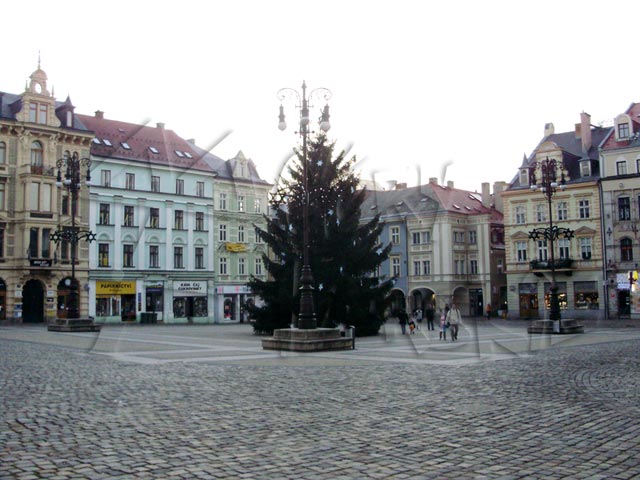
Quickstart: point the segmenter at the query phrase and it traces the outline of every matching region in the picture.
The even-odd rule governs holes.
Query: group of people
[[[458,337],[459,326],[461,322],[461,314],[455,303],[450,306],[446,304],[440,317],[440,325],[439,338],[446,341],[447,329],[450,329],[450,336],[452,341],[457,341]],[[407,325],[409,328],[409,333],[414,334],[416,330],[421,330],[423,319],[423,310],[419,307],[412,313],[411,319],[405,310],[401,310],[396,314],[403,335],[407,333]],[[434,304],[428,304],[426,310],[427,330],[435,330],[434,322],[436,310]]]

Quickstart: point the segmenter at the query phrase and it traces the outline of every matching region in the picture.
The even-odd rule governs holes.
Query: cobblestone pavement
[[[37,328],[0,328],[0,478],[5,479],[339,479],[513,479],[518,478],[623,479],[640,478],[640,329],[600,329],[593,335],[541,338],[537,349],[527,346],[518,333],[502,327],[463,330],[460,344],[442,344],[428,336],[401,337],[391,325],[382,337],[359,341],[356,351],[322,355],[263,355],[245,326],[234,326],[207,337],[201,328],[174,328],[104,329],[100,336],[53,334]]]

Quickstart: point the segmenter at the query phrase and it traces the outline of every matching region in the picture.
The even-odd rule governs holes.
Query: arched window
[[[620,252],[622,261],[633,261],[633,255],[632,240],[628,238],[623,238],[620,243]]]
[[[0,142],[0,164],[5,164],[7,160],[6,147],[6,143],[4,142]]]
[[[42,144],[38,141],[34,141],[31,145],[31,166],[37,166],[41,167],[43,164],[43,148]]]

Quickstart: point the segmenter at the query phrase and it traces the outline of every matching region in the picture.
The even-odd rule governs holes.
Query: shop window
[[[597,288],[597,282],[591,281],[587,281],[585,282],[574,282],[575,308],[578,309],[590,309],[595,310],[599,309],[599,298]]]
[[[565,310],[568,308],[567,285],[566,282],[556,282],[558,289],[558,297],[560,309]],[[548,311],[550,308],[550,289],[551,283],[546,281],[544,285],[545,297],[545,307]]]

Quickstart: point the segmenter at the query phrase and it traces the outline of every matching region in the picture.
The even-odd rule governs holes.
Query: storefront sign
[[[174,297],[182,297],[203,296],[207,296],[207,286],[206,282],[202,281],[174,281],[173,284]]]
[[[136,281],[96,281],[96,295],[122,295],[135,294],[136,290]]]
[[[226,250],[230,252],[243,252],[247,251],[247,244],[241,243],[235,243],[227,242],[226,245]]]
[[[33,267],[51,267],[52,263],[51,259],[46,259],[43,258],[39,259],[30,259],[30,265]]]
[[[236,293],[243,294],[250,294],[251,290],[248,286],[244,285],[239,285],[235,286],[224,286],[216,287],[216,293],[221,294],[232,294]]]
[[[163,284],[162,280],[157,282],[149,282],[145,284],[145,288],[147,293],[153,293],[151,292],[160,293],[163,291]]]

